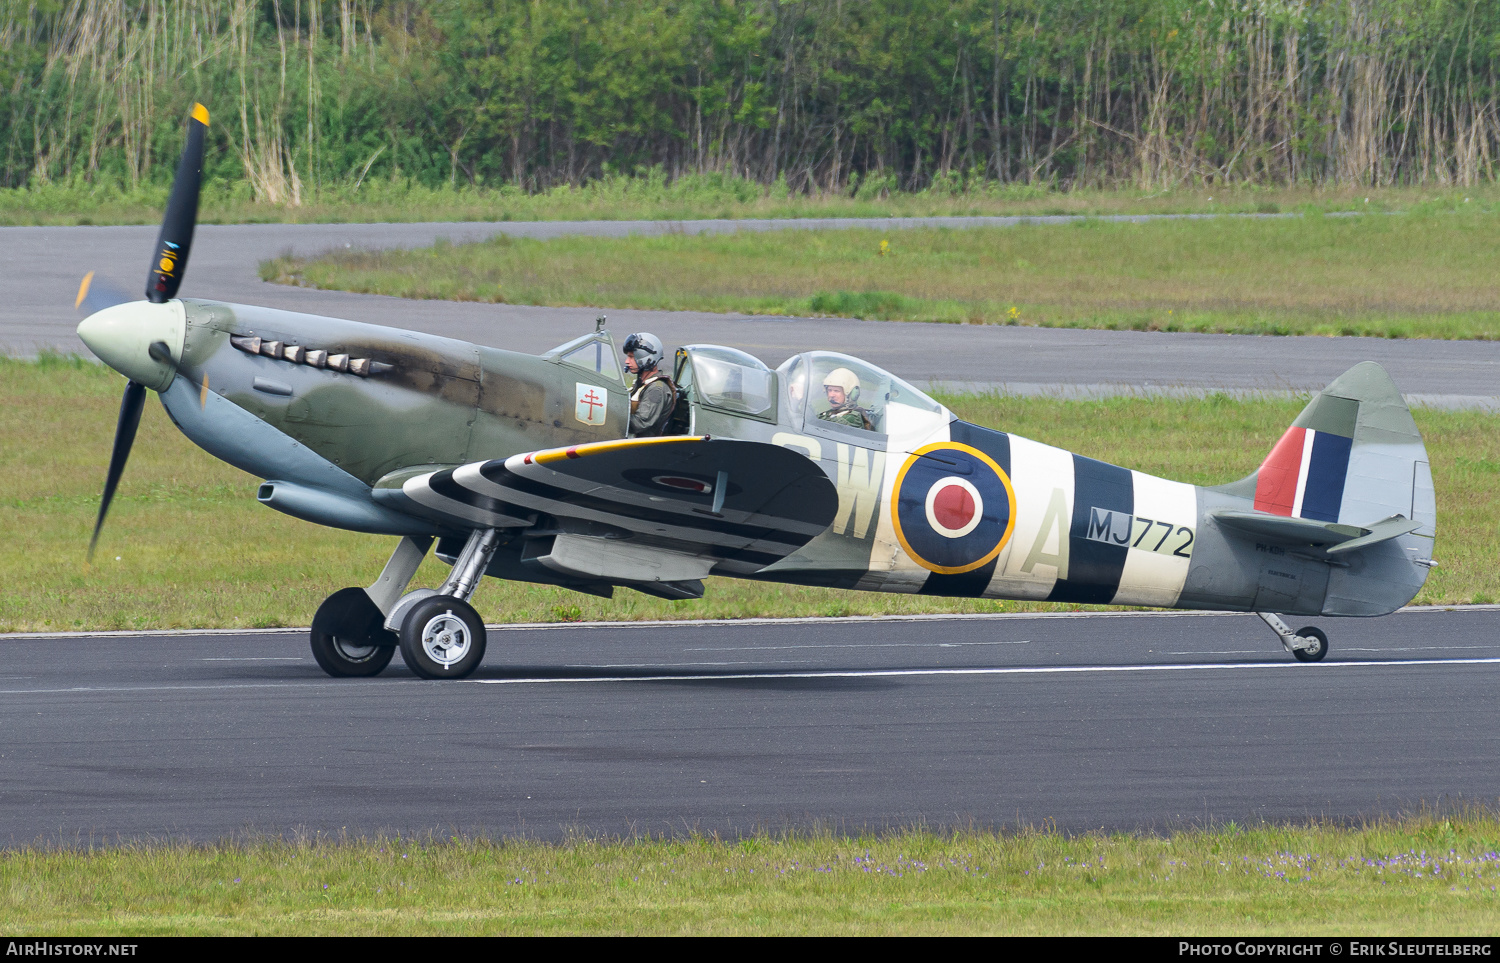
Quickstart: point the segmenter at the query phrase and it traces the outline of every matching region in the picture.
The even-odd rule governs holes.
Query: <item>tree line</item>
[[[199,99],[212,110],[210,177],[247,182],[258,199],[292,204],[330,185],[355,186],[370,178],[543,190],[615,173],[657,169],[666,176],[715,172],[796,191],[873,193],[991,182],[1154,189],[1186,184],[1469,184],[1493,178],[1499,128],[1495,59],[1500,52],[1500,0],[430,0],[0,0],[0,187],[66,182],[137,184],[170,179],[188,107]]]

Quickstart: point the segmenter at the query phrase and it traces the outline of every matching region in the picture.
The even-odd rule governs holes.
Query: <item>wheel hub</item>
[[[429,620],[422,633],[422,646],[425,654],[435,662],[446,667],[461,661],[468,652],[472,641],[467,625],[450,611]]]
[[[376,651],[376,647],[371,645],[363,645],[352,643],[342,638],[334,637],[333,645],[340,655],[352,662],[362,662],[371,657]]]

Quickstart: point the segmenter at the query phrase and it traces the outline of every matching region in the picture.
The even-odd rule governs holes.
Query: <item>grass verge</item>
[[[84,555],[107,465],[124,378],[90,362],[52,357],[31,362],[0,358],[0,585],[0,632],[308,625],[320,600],[336,588],[373,581],[394,540],[321,528],[266,509],[254,500],[256,480],[197,449],[177,431],[157,402],[150,401],[93,567],[85,567]],[[1130,467],[1196,484],[1220,483],[1252,471],[1302,406],[1294,401],[1116,399],[1082,402],[1035,398],[957,396],[944,398],[962,417]],[[622,589],[609,601],[552,587],[484,580],[475,605],[491,621],[621,620],[958,612],[1053,611],[1076,606],[847,592],[715,578],[702,602],[665,602]],[[1500,418],[1476,412],[1419,410],[1415,413],[1429,448],[1439,497],[1439,561],[1417,603],[1457,604],[1500,600],[1494,533],[1500,526]],[[413,584],[438,584],[448,569],[430,557]]]
[[[262,278],[285,283],[406,297],[549,305],[581,305],[802,316],[829,315],[894,320],[1254,334],[1355,335],[1397,338],[1488,339],[1500,338],[1500,276],[1492,269],[1493,253],[1500,245],[1500,217],[1475,211],[1360,217],[1245,218],[1133,223],[1088,220],[1067,225],[1031,224],[1009,228],[812,231],[620,238],[568,237],[545,241],[499,237],[480,243],[409,251],[335,252],[320,258],[283,257],[262,264]]]
[[[313,223],[660,219],[950,216],[1024,214],[1130,214],[1319,211],[1494,209],[1500,206],[1500,186],[1488,184],[1467,188],[1220,188],[1143,191],[1131,189],[1055,191],[1045,186],[977,182],[966,189],[946,183],[921,192],[857,191],[851,194],[793,194],[782,185],[768,185],[720,174],[689,174],[668,180],[658,168],[636,176],[613,175],[578,186],[563,185],[537,194],[510,187],[425,187],[405,179],[326,184],[303,205],[287,206],[254,201],[248,182],[211,181],[203,186],[200,223]],[[53,183],[0,191],[0,225],[159,224],[170,187],[167,183],[130,186],[102,177],[93,182]]]
[[[992,934],[1488,935],[1500,924],[1500,822],[1487,813],[1384,821],[1357,828],[1228,825],[1165,836],[906,831],[883,835],[756,836],[730,842],[700,836],[614,841],[582,838],[561,844],[473,839],[269,840],[211,845],[125,845],[91,852],[21,849],[0,855],[0,913],[11,932],[65,935],[354,934]]]

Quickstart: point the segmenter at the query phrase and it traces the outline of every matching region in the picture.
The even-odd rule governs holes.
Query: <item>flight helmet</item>
[[[847,404],[852,405],[857,403],[860,390],[860,381],[857,375],[851,370],[845,367],[840,367],[832,370],[826,375],[822,383],[824,388],[833,387],[840,387],[844,392]]]
[[[658,366],[664,356],[661,341],[653,334],[646,332],[631,333],[624,342],[623,351],[626,355],[633,357],[642,371],[650,370]]]

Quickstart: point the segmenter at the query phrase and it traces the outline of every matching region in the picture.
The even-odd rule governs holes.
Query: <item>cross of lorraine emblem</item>
[[[598,386],[575,382],[575,419],[582,423],[590,426],[604,425],[608,406],[608,390]]]

